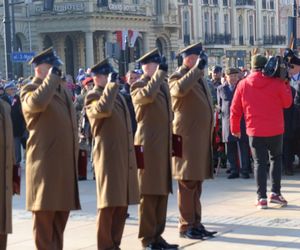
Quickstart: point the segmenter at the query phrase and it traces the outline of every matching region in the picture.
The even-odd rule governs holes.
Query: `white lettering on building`
[[[137,12],[138,8],[137,9],[137,5],[133,5],[117,4],[111,4],[113,3],[109,4],[108,9],[110,10],[117,11],[132,12]]]
[[[83,11],[85,10],[85,6],[83,2],[78,2],[80,3],[67,3],[54,5],[54,10],[52,11],[60,13],[67,12],[76,12]],[[42,13],[43,11],[43,6],[41,5],[39,5],[35,7],[35,13]]]

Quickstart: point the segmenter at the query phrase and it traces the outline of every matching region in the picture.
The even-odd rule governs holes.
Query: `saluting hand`
[[[208,58],[207,54],[203,51],[201,51],[199,55],[199,57],[196,64],[197,64],[197,67],[201,70],[203,70],[207,64],[208,60]]]
[[[54,66],[49,69],[49,74],[54,74],[60,77],[62,76],[62,70],[56,66]]]
[[[119,79],[119,74],[115,72],[113,72],[109,74],[108,77],[108,82],[113,82],[118,83]]]
[[[168,65],[166,61],[166,57],[164,56],[162,56],[161,59],[161,63],[159,65],[159,69],[164,71],[167,72],[168,70]]]

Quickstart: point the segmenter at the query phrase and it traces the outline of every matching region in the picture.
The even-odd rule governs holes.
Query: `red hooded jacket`
[[[279,78],[273,78],[265,76],[260,72],[252,72],[249,76],[242,80],[237,86],[233,99],[230,112],[230,122],[231,132],[235,134],[240,133],[240,120],[243,114],[244,114],[246,125],[246,131],[248,136],[265,137],[269,137],[283,134],[284,130],[283,108],[289,108],[292,103],[291,87]]]

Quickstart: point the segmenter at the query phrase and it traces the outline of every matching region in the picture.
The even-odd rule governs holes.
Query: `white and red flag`
[[[126,42],[128,42],[129,47],[134,47],[135,42],[139,35],[139,33],[138,31],[130,30],[123,30],[121,31],[116,31],[116,33],[117,41],[120,46],[122,50],[125,50],[126,46]]]

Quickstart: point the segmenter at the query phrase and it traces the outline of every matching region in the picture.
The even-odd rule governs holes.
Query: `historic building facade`
[[[134,67],[134,63],[124,66],[130,55],[132,60],[151,49],[157,46],[167,58],[172,70],[177,64],[174,56],[179,47],[178,37],[179,29],[177,11],[177,1],[167,0],[162,1],[136,0],[72,0],[68,1],[62,0],[56,0],[53,11],[44,11],[43,1],[25,1],[30,3],[19,4],[14,6],[15,31],[16,37],[13,51],[39,51],[52,45],[64,62],[64,71],[69,74],[75,75],[78,69],[91,67],[95,63],[109,56],[114,58],[117,64],[126,70],[130,67]],[[4,28],[1,22],[0,53],[0,67],[4,75]],[[31,68],[24,63],[14,63],[15,72],[19,75],[30,75]]]
[[[254,48],[258,48],[262,50],[268,50],[271,55],[280,52],[280,49],[286,47],[288,42],[287,35],[287,29],[280,29],[279,26],[281,2],[276,0],[261,0],[257,1],[251,0],[181,0],[179,3],[179,10],[181,26],[180,38],[183,43],[202,41],[205,48],[209,55],[209,64],[219,64],[225,66],[229,66],[250,67],[251,52]]]
[[[120,70],[124,71],[135,66],[134,61],[142,54],[157,46],[166,57],[172,71],[178,66],[176,57],[178,50],[189,44],[201,41],[209,56],[209,63],[213,65],[249,67],[251,56],[251,51],[255,48],[274,54],[279,52],[288,45],[292,30],[292,23],[295,18],[293,12],[293,0],[166,0],[55,0],[53,11],[44,11],[43,1],[25,0],[25,3],[17,4],[13,7],[14,19],[12,30],[15,35],[13,43],[13,51],[20,51],[24,52],[39,51],[52,45],[65,63],[64,68],[65,72],[74,75],[79,68],[87,68],[106,57],[113,57]],[[0,70],[5,76],[4,45],[4,30],[3,23],[0,23]],[[14,62],[14,71],[16,75],[29,75],[32,70],[26,63]],[[130,58],[132,63],[127,64]]]

